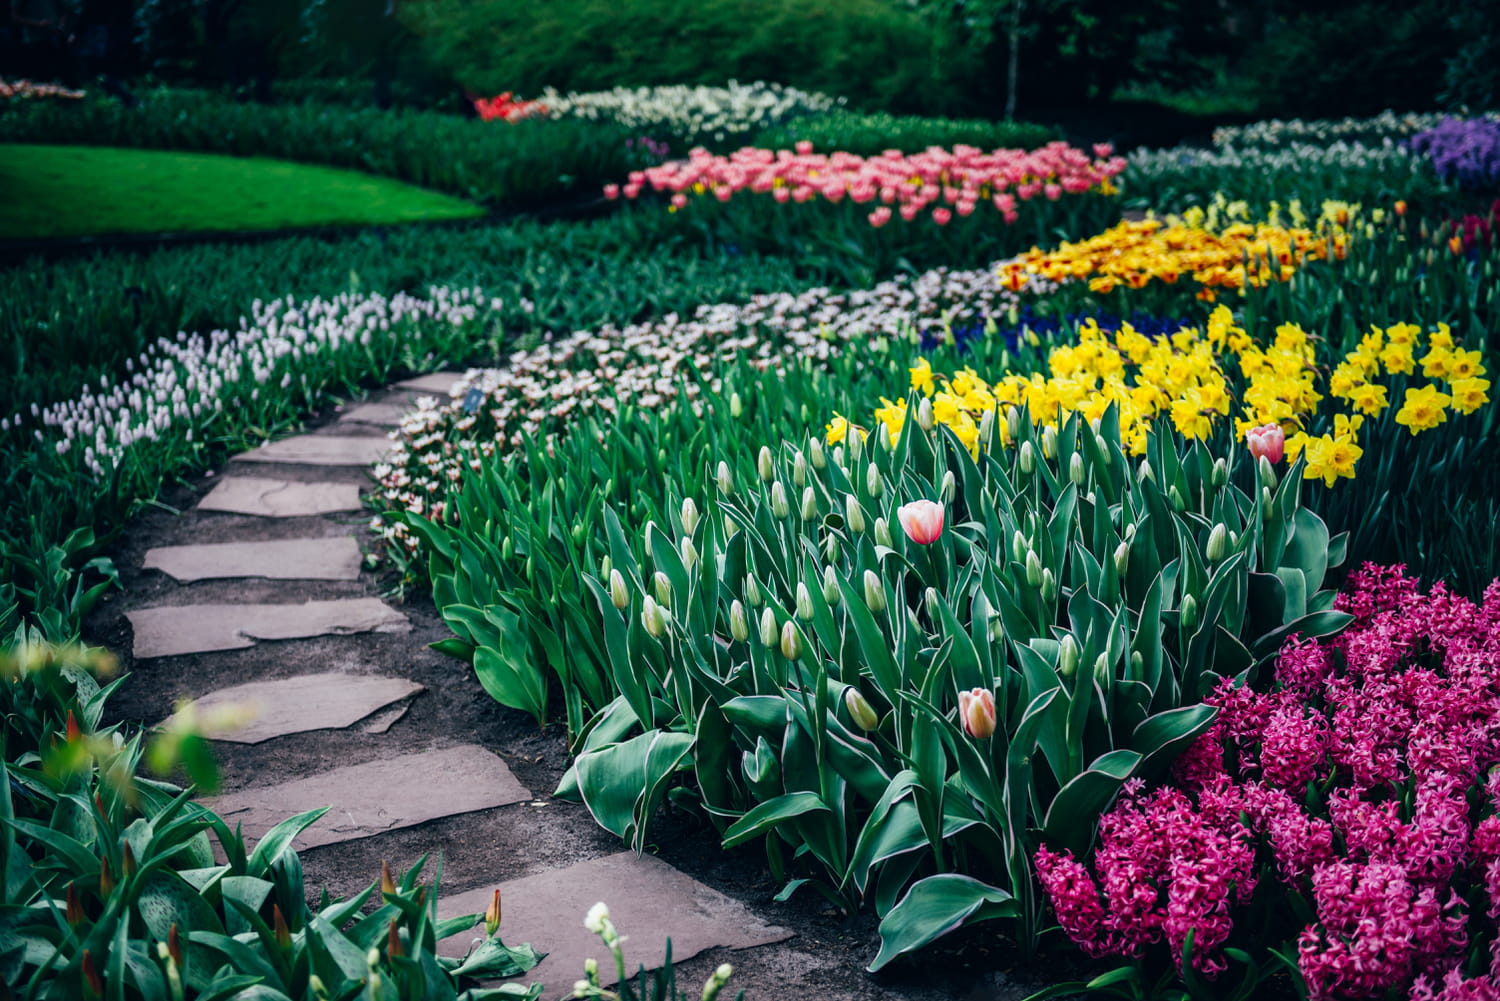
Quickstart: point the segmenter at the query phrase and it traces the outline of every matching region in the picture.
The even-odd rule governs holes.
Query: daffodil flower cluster
[[[1101,234],[1074,244],[1065,242],[1051,250],[1035,249],[1006,265],[1000,274],[1003,285],[1035,276],[1058,282],[1074,279],[1087,280],[1092,291],[1105,295],[1121,287],[1140,289],[1154,282],[1173,284],[1183,281],[1197,284],[1197,298],[1213,302],[1223,290],[1238,292],[1288,280],[1309,261],[1346,257],[1352,239],[1348,227],[1358,215],[1360,206],[1327,201],[1317,219],[1310,219],[1296,200],[1287,205],[1288,226],[1281,223],[1282,207],[1274,202],[1265,221],[1250,222],[1247,203],[1218,200],[1207,209],[1195,207],[1182,215],[1123,222]]]
[[[614,122],[646,133],[667,133],[689,143],[724,140],[731,135],[750,132],[802,116],[826,111],[844,104],[843,99],[760,81],[746,85],[731,80],[725,87],[691,86],[684,85],[614,89],[609,91],[563,94],[548,87],[538,98],[552,117]]]
[[[1371,331],[1322,384],[1313,337],[1293,322],[1277,327],[1269,344],[1262,345],[1236,324],[1230,310],[1221,304],[1210,317],[1205,331],[1185,326],[1168,337],[1152,340],[1126,324],[1112,336],[1090,321],[1081,326],[1077,343],[1054,346],[1047,356],[1047,373],[1008,374],[991,384],[970,367],[951,374],[936,373],[924,358],[911,368],[912,401],[883,399],[874,422],[895,441],[915,407],[952,431],[977,458],[981,424],[989,414],[1008,418],[997,422],[1001,441],[1009,444],[1009,409],[1023,407],[1037,426],[1057,428],[1073,412],[1093,421],[1113,405],[1119,409],[1122,441],[1132,455],[1144,455],[1152,427],[1169,427],[1188,440],[1209,440],[1221,427],[1232,427],[1236,439],[1252,428],[1275,423],[1287,431],[1286,452],[1293,459],[1306,451],[1305,477],[1322,479],[1329,487],[1340,477],[1353,477],[1361,452],[1358,433],[1367,416],[1379,417],[1393,387],[1379,381],[1381,376],[1412,376],[1418,363],[1437,383],[1407,388],[1395,421],[1416,434],[1445,422],[1448,411],[1471,414],[1489,400],[1479,352],[1456,345],[1448,328],[1440,324],[1422,343],[1421,328],[1408,323]],[[1344,402],[1352,412],[1334,413],[1332,432],[1313,437],[1307,430],[1327,396]],[[826,426],[829,443],[839,443],[851,433],[868,433],[839,414]]]
[[[1388,110],[1376,116],[1365,118],[1346,117],[1340,120],[1269,120],[1238,127],[1220,127],[1213,132],[1213,144],[1220,148],[1277,148],[1293,144],[1326,145],[1338,142],[1381,143],[1386,141],[1397,142],[1438,126],[1450,116],[1440,112],[1398,114]],[[1500,120],[1500,113],[1492,112],[1482,117]]]

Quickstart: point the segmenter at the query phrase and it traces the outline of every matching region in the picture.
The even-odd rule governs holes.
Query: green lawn
[[[0,240],[113,234],[272,229],[344,224],[380,224],[464,218],[484,213],[479,205],[396,181],[343,169],[260,158],[74,146],[0,145]]]

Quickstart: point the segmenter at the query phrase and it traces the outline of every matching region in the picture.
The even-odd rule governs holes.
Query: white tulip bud
[[[609,571],[609,590],[612,604],[618,609],[623,610],[629,607],[631,600],[624,577],[617,568]]]
[[[771,497],[772,514],[778,519],[784,519],[790,516],[790,506],[784,486],[781,481],[777,480],[772,484]]]
[[[852,493],[845,496],[845,508],[846,522],[851,532],[857,534],[862,534],[866,528],[866,523],[862,507],[856,497]]]
[[[758,454],[757,467],[760,478],[764,482],[770,482],[774,477],[774,461],[772,453],[768,446],[762,446]]]
[[[737,642],[743,642],[749,637],[749,626],[744,605],[737,599],[732,602],[730,612],[730,628],[733,639]]]

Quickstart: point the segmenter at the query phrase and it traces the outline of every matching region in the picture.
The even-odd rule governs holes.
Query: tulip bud
[[[1271,517],[1273,509],[1273,496],[1270,488],[1263,486],[1261,495],[1262,503],[1262,517],[1267,520]]]
[[[732,602],[730,612],[730,629],[733,639],[737,642],[744,642],[749,637],[749,628],[744,605],[737,599]]]
[[[928,586],[924,593],[924,601],[929,621],[934,624],[935,629],[940,620],[939,603],[941,599],[936,589]]]
[[[1023,475],[1029,476],[1035,471],[1035,452],[1032,444],[1029,440],[1022,443],[1018,452],[1018,468]]]
[[[1275,470],[1269,459],[1265,455],[1257,458],[1257,467],[1261,483],[1265,487],[1271,490],[1275,490],[1277,486],[1277,478]]]
[[[1077,669],[1080,653],[1076,640],[1070,632],[1061,640],[1059,648],[1058,673],[1064,678],[1071,678]]]
[[[825,602],[831,605],[837,604],[841,598],[841,593],[837,581],[837,577],[832,566],[827,566],[823,575],[823,595]]]
[[[817,516],[817,508],[816,493],[810,485],[804,489],[801,503],[800,514],[803,521],[811,521]]]
[[[654,598],[648,595],[644,600],[642,615],[642,624],[648,634],[655,638],[660,638],[664,635],[666,627],[666,618],[665,614]]]
[[[135,873],[137,869],[136,861],[132,846],[129,841],[124,841],[122,848],[122,875],[124,879],[128,881]]]
[[[865,531],[866,525],[863,510],[857,498],[852,493],[845,496],[845,518],[850,531],[855,534],[861,534]]]
[[[720,461],[718,465],[716,474],[717,488],[724,497],[732,497],[734,485],[733,477],[728,462]]]
[[[1133,651],[1130,658],[1130,669],[1133,678],[1138,679],[1143,675],[1144,667],[1144,659],[1142,654],[1138,651]]]
[[[101,860],[101,867],[99,885],[100,896],[106,900],[110,897],[115,886],[115,881],[108,858]]]
[[[864,598],[866,606],[874,613],[884,612],[886,608],[886,598],[883,583],[876,573],[872,570],[866,570],[863,576]]]
[[[795,455],[793,467],[793,481],[795,486],[799,488],[805,487],[808,475],[808,469],[807,460],[799,450]]]
[[[883,494],[883,480],[879,469],[874,462],[867,464],[866,475],[866,492],[873,499],[877,499]]]
[[[1005,417],[1007,424],[1007,429],[1010,438],[1013,442],[1020,437],[1021,429],[1021,416],[1018,408],[1013,405],[1007,407]]]
[[[1185,498],[1175,484],[1169,488],[1168,496],[1172,509],[1177,512],[1183,511],[1186,506]]]
[[[1197,626],[1198,607],[1196,599],[1191,595],[1184,595],[1180,609],[1180,619],[1182,627],[1186,630],[1191,630]]]
[[[798,618],[808,622],[813,617],[814,611],[809,590],[805,582],[798,581],[796,592],[795,612]]]
[[[1018,528],[1012,535],[1010,553],[1011,557],[1015,562],[1024,563],[1026,554],[1029,548],[1024,535]]]
[[[1041,588],[1043,576],[1043,568],[1039,557],[1034,550],[1028,550],[1025,559],[1026,576],[1028,585],[1033,588]]]
[[[88,992],[87,996],[91,998],[102,998],[104,991],[104,984],[93,961],[91,950],[83,949],[80,970]]]
[[[601,562],[601,577],[608,579],[613,571],[612,562],[609,556],[605,555]]]
[[[781,653],[787,660],[794,661],[801,657],[803,650],[802,638],[799,630],[793,621],[789,620],[783,624],[781,635]]]
[[[996,713],[993,692],[987,689],[977,688],[959,693],[959,715],[961,724],[966,733],[973,738],[983,740],[992,736],[996,728]]]
[[[834,447],[832,454],[832,459],[835,465],[840,469],[847,470],[845,458],[845,451],[842,445]]]
[[[873,707],[857,688],[850,686],[845,689],[844,698],[845,704],[854,723],[862,730],[868,732],[876,730],[879,725],[879,718]]]
[[[1051,424],[1043,428],[1042,439],[1042,452],[1044,458],[1051,459],[1058,455],[1058,433],[1056,427]]]
[[[826,468],[827,462],[822,441],[815,437],[810,439],[809,448],[810,461],[813,468],[817,470],[822,470]]]
[[[1126,575],[1128,567],[1130,551],[1130,545],[1126,542],[1122,542],[1116,547],[1113,555],[1114,565],[1119,578],[1124,579]]]
[[[944,504],[952,503],[956,494],[956,480],[952,471],[946,471],[941,481],[940,490]]]
[[[502,916],[502,904],[501,891],[498,887],[494,889],[492,898],[485,915],[485,926],[488,936],[494,936],[501,924]]]
[[[785,489],[781,481],[777,480],[772,484],[771,501],[773,515],[778,519],[786,519],[790,514],[790,506]]]
[[[863,457],[865,441],[863,435],[858,433],[850,435],[846,440],[848,445],[848,452],[850,463],[858,463]]]
[[[1219,489],[1223,488],[1228,483],[1228,468],[1226,460],[1220,456],[1215,462],[1212,468],[1211,477],[1211,484],[1214,488]]]
[[[737,392],[732,392],[730,396],[729,405],[730,414],[732,418],[737,419],[741,417],[743,412],[743,406],[741,398]]]
[[[830,564],[835,564],[838,560],[840,549],[837,535],[830,533],[824,537],[823,544],[823,549],[825,561]]]
[[[1101,454],[1103,459],[1103,463],[1107,467],[1112,463],[1113,455],[1113,451],[1109,448],[1108,444],[1102,435],[1098,434],[1096,428],[1096,446]]]
[[[744,595],[746,604],[753,608],[758,608],[762,602],[762,596],[756,579],[753,574],[747,573],[744,582]]]
[[[980,419],[979,428],[979,441],[984,449],[991,450],[996,447],[996,435],[997,419],[996,412],[992,409],[984,412]]]
[[[653,577],[656,600],[660,605],[669,607],[672,599],[672,588],[670,579],[663,571],[657,571]]]
[[[699,554],[691,538],[685,535],[679,540],[679,554],[686,570],[691,572],[699,559]]]
[[[508,533],[502,541],[501,550],[501,556],[504,561],[509,562],[514,556],[514,547],[512,538]]]
[[[875,540],[878,545],[888,548],[892,548],[893,542],[888,521],[882,517],[877,517],[874,530]]]
[[[388,924],[387,949],[387,956],[391,958],[401,958],[405,952],[400,936],[397,920],[393,918]]]
[[[777,641],[777,628],[776,617],[773,610],[768,607],[762,613],[760,624],[760,638],[762,645],[769,648],[775,645]]]
[[[276,943],[283,950],[290,948],[292,940],[290,931],[280,908],[278,904],[273,903],[273,932]]]
[[[76,928],[84,922],[86,916],[75,884],[69,883],[66,894],[65,917],[69,927]]]
[[[931,400],[924,396],[919,402],[916,413],[916,420],[919,427],[924,431],[931,431],[935,425],[935,420]]]
[[[1069,479],[1076,486],[1082,486],[1085,479],[1085,468],[1083,459],[1081,453],[1074,452],[1070,458],[1069,465]]]
[[[391,870],[387,861],[383,860],[381,867],[381,876],[380,880],[381,888],[382,895],[393,895],[397,893],[397,887]]]
[[[1247,449],[1256,460],[1264,458],[1274,465],[1282,460],[1285,450],[1285,434],[1280,425],[1274,422],[1247,429],[1245,437]]]
[[[1216,563],[1224,558],[1227,541],[1227,527],[1222,523],[1217,523],[1212,527],[1206,546],[1205,554],[1210,563]]]
[[[1048,568],[1043,570],[1040,592],[1043,601],[1050,604],[1056,601],[1058,597],[1058,586],[1052,570]]]
[[[774,466],[772,453],[768,446],[762,446],[758,454],[757,469],[762,482],[770,482],[774,476]]]
[[[1110,670],[1109,659],[1107,653],[1101,653],[1096,659],[1093,671],[1094,681],[1107,691],[1110,679]]]
[[[692,535],[699,520],[699,513],[696,505],[692,498],[688,497],[683,500],[681,507],[680,515],[683,531],[688,535]]]
[[[987,632],[989,640],[992,644],[997,644],[1003,641],[1005,634],[1003,620],[1002,616],[998,614],[992,614],[989,618],[987,626]]]
[[[1143,459],[1138,469],[1137,480],[1142,483],[1148,479],[1155,481],[1155,476],[1154,471],[1149,461]]]

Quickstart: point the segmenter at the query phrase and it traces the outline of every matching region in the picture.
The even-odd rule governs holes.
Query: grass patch
[[[260,158],[108,148],[34,145],[0,145],[0,187],[10,195],[0,203],[0,240],[140,233],[257,230],[351,224],[385,224],[475,217],[484,211],[475,204],[392,180],[343,169]]]

